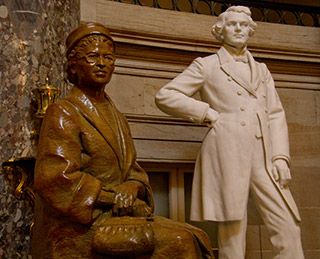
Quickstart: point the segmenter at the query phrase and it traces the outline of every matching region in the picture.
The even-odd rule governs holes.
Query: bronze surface
[[[132,218],[137,217],[151,218],[154,206],[151,187],[146,172],[136,163],[136,153],[128,124],[124,116],[120,113],[104,90],[105,85],[109,82],[115,65],[108,57],[113,56],[114,48],[112,43],[105,35],[105,30],[99,31],[101,25],[96,26],[92,36],[92,23],[86,32],[86,25],[81,26],[85,32],[80,34],[80,38],[70,51],[68,58],[68,73],[73,79],[75,84],[69,95],[60,102],[50,105],[44,118],[41,130],[34,179],[36,193],[34,234],[33,243],[33,258],[114,258],[115,254],[102,254],[105,250],[95,250],[93,243],[93,238],[101,225],[105,227],[110,217],[128,216]],[[129,258],[213,258],[210,241],[206,233],[194,227],[164,218],[155,216],[153,221],[149,222],[154,235],[153,241],[154,249],[143,255],[134,252],[125,256]],[[130,229],[132,235],[127,235],[131,239],[140,232],[132,232],[132,227],[120,228],[116,230]],[[96,62],[92,62],[87,58],[81,58],[92,54],[97,55]],[[125,238],[125,231],[119,242]],[[140,236],[140,240],[146,240]]]

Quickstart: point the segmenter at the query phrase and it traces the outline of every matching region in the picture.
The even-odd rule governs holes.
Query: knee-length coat
[[[162,88],[156,95],[156,104],[163,111],[174,116],[185,118],[194,122],[202,123],[208,110],[211,109],[219,114],[219,118],[209,130],[203,141],[196,163],[193,182],[191,212],[191,219],[198,221],[204,220],[217,221],[224,221],[239,220],[243,218],[247,203],[249,187],[250,170],[251,166],[249,157],[252,151],[254,138],[262,136],[265,152],[265,160],[266,168],[275,186],[275,191],[280,193],[295,216],[297,220],[301,220],[298,211],[289,189],[280,189],[279,184],[275,182],[271,174],[272,161],[281,157],[290,163],[288,132],[284,111],[277,93],[270,73],[265,64],[256,62],[248,50],[247,53],[251,70],[251,83],[243,78],[232,57],[225,48],[221,47],[217,54],[195,59],[186,70]],[[200,93],[201,100],[197,100],[192,97],[196,92]]]

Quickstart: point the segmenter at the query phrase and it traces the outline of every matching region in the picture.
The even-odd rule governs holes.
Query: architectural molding
[[[87,22],[91,21],[103,23],[109,28],[116,42],[135,44],[139,45],[198,52],[213,53],[219,48],[220,44],[212,35],[210,29],[217,18],[211,16],[157,9],[102,0],[81,0],[81,22]],[[320,39],[320,28],[267,23],[261,22],[257,22],[258,28],[255,35],[250,39],[249,46],[254,56],[262,58],[268,58],[282,60],[288,60],[320,63],[320,51],[319,47]]]
[[[303,89],[320,90],[320,64],[309,63],[293,65],[289,66],[281,65],[281,61],[277,63],[273,62],[268,62],[261,60],[267,64],[275,81],[276,87],[281,88]],[[118,57],[116,63],[115,74],[124,75],[129,75],[153,78],[172,79],[180,73],[190,64],[192,60],[188,62],[175,64],[168,62],[164,63],[164,61],[149,60],[145,60],[134,58],[130,58]],[[298,65],[302,67],[298,71]]]

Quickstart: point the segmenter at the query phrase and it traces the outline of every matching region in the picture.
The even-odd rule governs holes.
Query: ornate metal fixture
[[[36,159],[32,157],[23,157],[25,158],[10,159],[2,163],[2,170],[4,174],[9,179],[15,190],[14,194],[17,199],[27,200],[34,209],[35,194],[33,190],[33,180],[34,168]],[[32,230],[35,223],[31,223],[29,231],[32,237]]]
[[[14,194],[17,199],[28,200],[33,208],[35,196],[34,192],[32,188],[33,182],[33,174],[35,163],[35,158],[27,157],[23,157],[25,158],[10,159],[2,163],[2,171],[7,177],[13,185],[15,189]]]
[[[50,79],[46,78],[46,85],[37,88],[33,90],[33,91],[37,98],[38,108],[37,112],[35,116],[38,118],[43,118],[49,105],[55,102],[57,102],[56,101],[60,94],[60,90],[58,88],[49,85],[49,80]]]

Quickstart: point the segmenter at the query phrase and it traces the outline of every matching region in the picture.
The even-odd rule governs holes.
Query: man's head
[[[90,23],[81,25],[73,31],[71,32],[66,41],[68,65],[67,69],[68,79],[72,84],[97,84],[104,85],[110,81],[114,68],[114,42],[110,35],[109,31],[101,24],[97,23]]]
[[[213,25],[212,30],[213,35],[215,36],[217,40],[221,41],[222,43],[230,45],[234,47],[239,48],[245,46],[250,36],[252,36],[257,26],[253,21],[251,17],[251,12],[249,8],[242,6],[231,6],[227,10],[219,15],[217,22]]]

